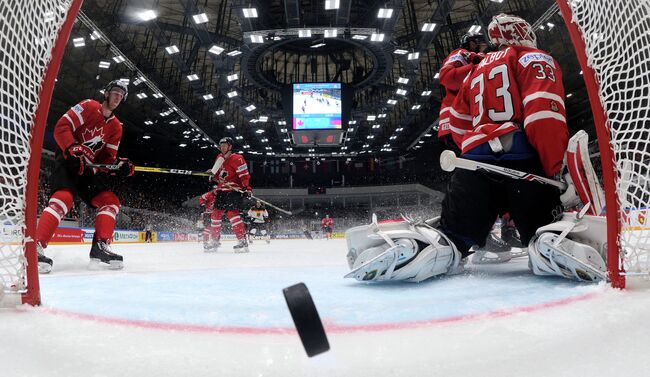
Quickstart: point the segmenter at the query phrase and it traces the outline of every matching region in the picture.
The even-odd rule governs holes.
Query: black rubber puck
[[[299,283],[283,289],[283,293],[296,328],[304,348],[308,356],[311,357],[327,351],[330,349],[329,343],[323,326],[318,313],[308,289],[304,283]]]

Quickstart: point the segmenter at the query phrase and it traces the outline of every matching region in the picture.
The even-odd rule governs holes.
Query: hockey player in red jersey
[[[219,242],[221,231],[221,219],[226,213],[239,243],[233,247],[235,252],[248,252],[248,243],[246,239],[246,229],[239,212],[243,207],[243,199],[252,195],[252,190],[249,184],[250,176],[247,167],[246,162],[241,154],[233,153],[233,140],[229,137],[224,137],[219,142],[219,147],[221,152],[217,157],[211,171],[217,184],[216,192],[217,196],[211,218],[212,220],[212,232],[213,242]]]
[[[212,220],[212,213],[214,210],[214,206],[216,198],[216,192],[217,186],[214,186],[213,189],[201,195],[198,200],[200,206],[204,207],[202,214],[201,222],[203,226],[203,243],[204,249],[206,252],[219,247],[218,237],[213,237],[212,232],[214,228],[211,223],[216,220]],[[211,237],[213,240],[212,244],[210,241]]]
[[[326,239],[332,239],[332,233],[333,223],[334,225],[333,219],[328,216],[330,215],[326,215],[325,218],[322,219],[321,223],[321,227],[324,233],[325,233]]]
[[[112,81],[104,89],[104,99],[101,103],[91,99],[83,100],[66,112],[57,122],[54,129],[54,135],[57,145],[55,165],[51,178],[52,195],[40,218],[36,232],[39,267],[39,273],[50,273],[52,266],[52,260],[44,255],[43,251],[47,246],[61,220],[72,208],[75,195],[79,197],[90,206],[97,209],[95,221],[95,232],[90,253],[90,260],[108,264],[111,269],[122,268],[123,257],[112,252],[110,245],[116,220],[120,207],[120,200],[108,187],[109,172],[86,167],[87,163],[110,164],[119,164],[121,169],[113,173],[123,176],[132,176],[135,167],[128,159],[116,157],[122,134],[122,125],[112,112],[128,97],[128,86],[120,81]]]
[[[451,52],[443,62],[439,74],[440,83],[445,89],[445,96],[442,101],[439,115],[438,132],[438,137],[444,140],[447,145],[455,144],[450,140],[453,136],[450,129],[450,111],[451,107],[464,79],[480,61],[484,55],[483,52],[487,46],[485,39],[481,34],[472,34],[468,33],[463,36],[461,40],[461,47]]]

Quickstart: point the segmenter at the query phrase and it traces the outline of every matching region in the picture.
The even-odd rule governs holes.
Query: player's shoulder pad
[[[447,58],[445,65],[450,64],[455,62],[459,62],[464,65],[468,64],[468,63],[465,57],[467,53],[467,50],[461,48],[453,51],[450,54]]]
[[[102,105],[98,102],[92,99],[87,99],[80,102],[71,108],[72,111],[80,115],[83,111],[87,110],[100,109]]]
[[[518,62],[522,67],[527,68],[531,64],[535,62],[540,62],[549,64],[552,68],[557,68],[555,60],[552,56],[545,52],[541,50],[534,48],[519,46],[511,46],[518,55]]]

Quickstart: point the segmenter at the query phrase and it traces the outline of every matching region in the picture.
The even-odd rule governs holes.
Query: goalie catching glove
[[[401,280],[413,282],[419,282],[438,275],[451,274],[462,272],[461,255],[451,241],[440,231],[424,223],[417,223],[405,220],[397,220],[378,223],[374,214],[372,224],[351,228],[346,231],[346,237],[349,250],[347,256],[351,270],[345,277],[353,277],[358,280],[365,281]]]

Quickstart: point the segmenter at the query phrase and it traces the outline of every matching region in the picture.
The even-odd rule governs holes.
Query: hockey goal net
[[[596,0],[557,0],[580,62],[594,117],[600,151],[606,202],[608,253],[608,269],[613,286],[623,288],[626,283],[626,277],[637,276],[650,276],[650,179],[649,175],[650,155],[650,0],[622,1]]]
[[[82,0],[43,0],[36,2],[21,0],[1,0],[0,5],[0,230],[0,307],[13,305],[17,303],[40,304],[36,250],[33,240],[36,224],[37,198],[41,150],[46,119],[56,75],[73,24]]]

